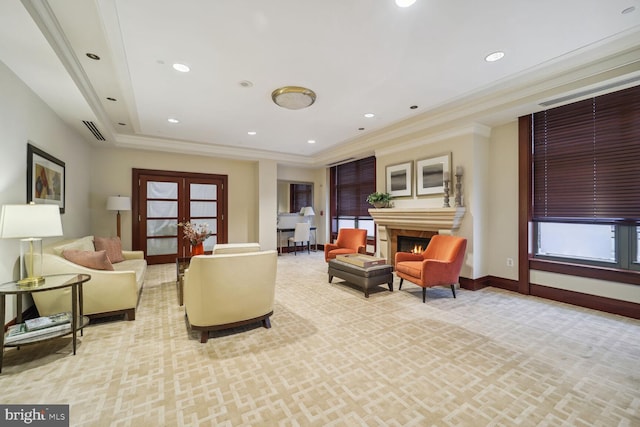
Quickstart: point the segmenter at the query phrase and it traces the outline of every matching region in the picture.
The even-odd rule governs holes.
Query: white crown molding
[[[448,130],[424,137],[418,136],[405,143],[401,143],[388,147],[386,147],[375,150],[375,156],[386,156],[391,154],[416,148],[446,140],[462,136],[471,136],[476,135],[488,138],[491,134],[491,127],[477,123],[473,123],[468,125]]]
[[[241,148],[219,145],[204,144],[180,140],[154,138],[143,136],[119,135],[115,147],[134,149],[157,151],[215,157],[219,157],[232,159],[257,161],[260,160],[274,160],[283,163],[304,167],[309,167],[313,166],[313,159],[307,156],[303,156],[251,149]]]

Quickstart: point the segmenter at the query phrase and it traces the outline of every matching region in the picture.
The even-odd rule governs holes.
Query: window
[[[533,114],[531,123],[532,171],[532,217],[536,242],[533,253],[536,257],[631,270],[640,270],[638,251],[640,212],[640,145],[640,86],[620,91]]]
[[[375,239],[375,226],[373,220],[368,211],[370,207],[365,198],[375,191],[375,181],[376,167],[375,156],[363,159],[332,167],[330,171],[331,191],[330,197],[331,219],[331,239],[336,238],[339,228],[357,228],[366,229],[369,238]]]
[[[300,212],[302,208],[313,205],[312,196],[312,184],[290,184],[290,202],[289,204],[291,213],[296,213]]]

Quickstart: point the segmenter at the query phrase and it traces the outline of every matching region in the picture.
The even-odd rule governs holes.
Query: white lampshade
[[[303,215],[306,216],[315,216],[315,213],[312,207],[310,206],[308,206],[303,208]]]
[[[6,205],[2,206],[2,213],[0,219],[0,238],[22,238],[45,237],[61,236],[63,233],[59,209],[58,205],[33,204],[23,205]]]
[[[28,286],[37,286],[45,282],[42,271],[42,237],[63,236],[59,207],[55,205],[33,204],[25,205],[3,205],[0,220],[0,238],[13,238],[20,239],[20,276],[19,285]]]
[[[116,211],[127,211],[131,210],[131,202],[129,197],[123,196],[109,196],[107,202],[107,210]]]

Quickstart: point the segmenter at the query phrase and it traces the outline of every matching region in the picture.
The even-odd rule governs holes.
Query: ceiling
[[[95,144],[243,158],[262,158],[303,165],[326,164],[351,154],[374,149],[404,134],[466,118],[470,122],[492,125],[540,107],[540,101],[592,83],[601,84],[604,78],[588,80],[596,74],[627,81],[639,74],[640,0],[486,0],[482,1],[418,0],[412,7],[400,8],[391,0],[25,0],[1,3],[0,10],[0,58],[56,112]],[[305,86],[316,92],[317,101],[306,109],[287,110],[272,103],[271,92],[285,85]],[[504,58],[495,62],[484,61],[493,51],[504,51]],[[98,141],[82,121],[92,124],[105,141]],[[171,68],[174,63],[186,64],[191,70],[186,74]],[[87,52],[99,56],[99,61],[88,57]],[[615,56],[616,62],[609,66],[606,61]]]

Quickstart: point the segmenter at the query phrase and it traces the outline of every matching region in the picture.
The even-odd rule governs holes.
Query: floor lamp
[[[123,196],[110,196],[107,201],[107,210],[112,211],[117,211],[117,237],[121,239],[121,218],[120,211],[131,211],[131,202],[129,197]]]
[[[42,274],[42,237],[51,237],[63,235],[59,207],[56,205],[32,204],[25,205],[3,205],[0,219],[0,238],[20,238],[20,276],[19,285],[27,287],[34,287],[44,283],[45,279]]]

